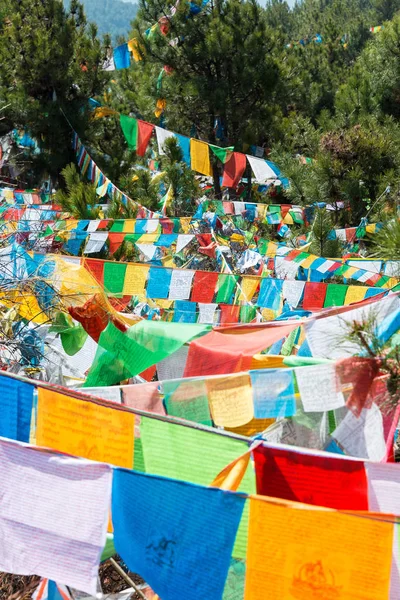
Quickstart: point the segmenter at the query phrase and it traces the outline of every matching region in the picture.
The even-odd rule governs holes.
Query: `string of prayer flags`
[[[39,388],[38,393],[37,444],[88,459],[125,467],[133,468],[134,444],[134,414],[82,400],[73,398],[50,390]]]
[[[9,378],[0,374],[1,400],[0,406],[1,406],[0,412],[1,416],[0,423],[0,437],[3,437],[22,442],[29,442],[32,409],[33,405],[33,400],[34,386],[26,383]]]
[[[292,505],[287,506],[259,497],[252,497],[250,501],[249,539],[246,572],[245,600],[257,598],[271,598],[282,600],[321,598],[355,598],[359,596],[366,600],[387,600],[389,593],[391,562],[391,548],[393,536],[393,523],[371,518],[365,519],[363,515],[350,515],[328,510]]]
[[[96,594],[99,562],[101,553],[105,543],[111,492],[112,469],[107,465],[54,454],[16,443],[0,440],[0,461],[2,477],[2,489],[0,503],[0,522],[2,534],[5,541],[0,547],[0,567],[2,571],[26,576],[35,574],[62,583],[91,594]]]
[[[120,124],[130,150],[135,150],[138,156],[144,156],[154,129],[154,125],[122,114],[120,116]]]
[[[333,455],[309,453],[299,450],[290,450],[262,445],[254,449],[253,453],[255,465],[258,494],[320,506],[343,510],[368,510],[367,482],[363,461],[338,458]]]
[[[246,155],[237,152],[233,152],[230,157],[225,163],[223,173],[222,186],[236,188],[240,181],[246,168]]]
[[[230,564],[233,545],[245,503],[245,497],[215,488],[207,488],[168,479],[118,469],[114,472],[112,502],[115,548],[130,570],[142,576],[163,600],[175,600],[180,597],[219,600],[222,596]]]

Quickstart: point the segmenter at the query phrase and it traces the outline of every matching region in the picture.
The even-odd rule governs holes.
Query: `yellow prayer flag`
[[[312,264],[318,257],[316,255],[310,254],[307,258],[301,261],[300,265],[304,268],[309,268]]]
[[[191,225],[192,217],[181,217],[180,220],[180,224],[182,228],[183,233],[185,233],[186,234],[191,232]]]
[[[125,220],[123,224],[123,233],[134,233],[135,229],[136,220],[134,219],[127,219],[129,220]]]
[[[386,289],[389,289],[395,286],[399,283],[399,278],[391,277],[382,287]]]
[[[127,44],[129,50],[132,54],[135,61],[137,62],[142,60],[142,55],[144,52],[144,46],[140,45],[137,39],[133,38],[133,39],[129,40]]]
[[[144,295],[145,291],[145,285],[147,281],[147,278],[150,267],[145,265],[140,265],[128,264],[126,269],[124,283],[123,291],[123,295]]]
[[[65,223],[65,228],[67,231],[71,231],[71,230],[76,228],[78,223],[78,220],[74,219],[68,219]]]
[[[206,381],[208,396],[212,418],[216,426],[237,427],[246,424],[253,418],[254,414],[252,391],[250,376],[246,374],[236,376],[212,378]]]
[[[253,297],[258,286],[260,282],[259,278],[250,276],[243,276],[242,280],[240,285],[241,289],[239,297],[239,302],[246,302],[250,301]]]
[[[261,369],[268,369],[283,368],[285,367],[284,362],[284,356],[277,355],[256,354],[252,358],[250,369],[252,370]]]
[[[218,474],[210,485],[210,487],[217,487],[221,489],[232,491],[237,491],[247,470],[250,459],[251,450],[248,451],[233,461],[228,465]]]
[[[21,317],[28,320],[38,324],[43,324],[49,322],[49,318],[41,309],[35,296],[31,295],[22,295],[17,299],[18,303],[19,313]]]
[[[366,292],[369,288],[366,286],[353,286],[349,285],[345,298],[344,305],[350,304],[364,300]]]
[[[290,225],[294,224],[293,218],[292,217],[289,212],[284,216],[283,223]]]
[[[158,241],[159,238],[161,234],[159,233],[145,233],[141,235],[141,237],[134,243],[139,244],[154,244],[154,242]]]
[[[133,468],[134,444],[134,432],[135,414],[94,403],[89,401],[76,399],[50,390],[39,388],[38,395],[37,444],[59,451],[81,457],[122,467]]]
[[[91,116],[92,119],[96,119],[105,117],[118,114],[115,110],[108,107],[102,107],[104,106],[96,108],[92,113]]]
[[[369,233],[375,233],[376,228],[376,224],[370,224],[366,226],[366,232]]]
[[[271,321],[275,319],[277,315],[277,311],[270,309],[266,308],[262,308],[261,311],[262,316],[264,321]]]
[[[161,259],[162,261],[163,267],[169,268],[173,268],[176,267],[175,261],[174,260],[172,256],[169,256],[167,255]]]
[[[250,513],[245,592],[245,600],[264,598],[280,600],[309,600],[313,598],[347,600],[358,598],[365,600],[387,600],[389,593],[393,535],[393,524],[370,518],[345,514],[341,512],[304,505],[274,503],[259,496],[250,498]]]
[[[212,177],[212,171],[209,154],[209,148],[208,144],[202,141],[191,138],[190,142],[191,165],[191,169],[205,175]]]
[[[156,299],[155,301],[155,305],[161,308],[165,309],[169,309],[174,304],[174,300],[164,299]]]

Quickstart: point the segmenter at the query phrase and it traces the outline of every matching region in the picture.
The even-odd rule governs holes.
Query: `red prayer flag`
[[[91,274],[102,287],[104,286],[104,261],[95,259],[84,259],[84,266]]]
[[[216,286],[219,274],[214,272],[208,272],[196,271],[194,276],[192,293],[191,296],[191,301],[193,302],[208,303],[212,303],[215,293]]]
[[[184,373],[184,377],[231,373],[250,370],[252,357],[259,352],[269,347],[275,342],[285,337],[294,329],[298,327],[298,323],[294,322],[289,324],[269,325],[246,328],[236,326],[227,330],[214,330],[202,337],[190,343],[188,356]]]
[[[240,310],[240,306],[224,304],[220,304],[219,306],[221,310],[220,325],[232,324],[233,323],[238,323],[239,319]]]
[[[138,156],[144,156],[146,152],[154,127],[152,124],[139,120],[137,121],[138,129],[138,134],[137,147],[136,152]]]
[[[303,308],[306,310],[317,311],[323,308],[325,299],[327,286],[323,283],[313,282],[306,282],[304,291],[303,304]]]
[[[114,254],[117,251],[124,241],[125,233],[115,233],[111,232],[108,234],[109,244],[109,251],[110,255]]]
[[[243,153],[233,152],[231,156],[224,166],[223,178],[222,182],[222,186],[236,188],[246,168],[246,157]]]
[[[325,507],[342,510],[357,510],[364,511],[368,510],[367,480],[363,461],[359,461],[315,454],[307,454],[300,451],[272,448],[263,445],[254,449],[253,453],[255,462],[257,489],[258,494]]]
[[[161,218],[160,221],[161,226],[163,235],[164,234],[173,234],[174,224],[172,220],[168,218]]]

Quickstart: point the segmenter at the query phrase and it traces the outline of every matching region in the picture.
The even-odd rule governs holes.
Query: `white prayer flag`
[[[303,406],[305,412],[323,412],[340,408],[345,405],[344,396],[340,389],[340,383],[336,375],[335,363],[329,363],[296,368],[295,372],[299,390]]]
[[[172,273],[170,284],[169,299],[174,300],[185,300],[189,299],[191,290],[192,280],[194,275],[194,271],[187,270],[187,271],[175,269]]]
[[[164,146],[165,141],[169,138],[171,137],[175,137],[174,133],[168,130],[155,126],[157,142],[158,144],[158,151],[159,155],[165,155]]]
[[[108,514],[111,498],[112,469],[107,465],[41,451],[26,445],[0,440],[0,465],[2,477],[0,501],[0,528],[2,542],[0,546],[0,570],[26,576],[35,574],[93,594],[97,592],[97,576],[100,556],[106,540]]]
[[[276,180],[277,178],[275,173],[265,160],[248,155],[246,155],[249,162],[255,178],[256,182],[261,183],[265,183],[269,180]]]

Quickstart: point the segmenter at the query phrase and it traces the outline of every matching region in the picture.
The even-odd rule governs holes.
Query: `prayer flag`
[[[227,161],[224,166],[222,185],[227,187],[236,188],[240,181],[246,168],[246,157],[243,153],[233,152],[231,156]]]
[[[191,166],[192,170],[196,171],[204,175],[211,177],[213,176],[210,160],[209,153],[209,147],[207,143],[202,141],[198,140],[192,138],[190,142]]]
[[[206,380],[206,384],[211,413],[214,422],[216,426],[237,427],[245,424],[252,420],[254,416],[253,400],[251,382],[249,374],[218,378],[210,378]]]
[[[284,281],[270,278],[263,278],[261,282],[259,295],[258,298],[258,305],[261,307],[276,311],[279,309],[281,302],[282,296],[283,282]]]
[[[34,386],[14,379],[0,373],[0,436],[22,442],[29,442],[31,419],[33,400]]]
[[[363,461],[338,458],[333,456],[306,453],[300,450],[289,450],[270,447],[263,445],[254,449],[254,455],[257,483],[257,493],[267,496],[273,496],[279,498],[338,509],[357,510],[368,510],[367,483]]]
[[[317,311],[323,308],[326,292],[327,285],[323,283],[311,282],[307,282],[305,286],[304,292],[303,303],[303,308],[307,310]]]
[[[163,381],[164,401],[168,415],[174,416],[206,425],[211,426],[212,424],[205,380],[184,380],[180,381]]]
[[[134,434],[134,414],[99,404],[86,400],[73,398],[47,389],[39,388],[38,393],[37,444],[49,447],[59,451],[97,461],[125,467],[133,468]]]
[[[254,403],[254,416],[258,419],[263,419],[285,417],[292,417],[296,412],[296,407],[293,374],[293,370],[277,369],[266,369],[262,370],[250,371],[251,380]]]
[[[246,499],[237,494],[213,488],[208,488],[164,478],[118,469],[114,472],[112,502],[115,548],[129,568],[143,577],[163,600],[206,598],[213,600],[221,599],[230,564],[232,549]]]
[[[234,150],[234,146],[223,148],[210,144],[209,146],[212,151],[217,158],[224,164],[230,159]]]
[[[2,477],[0,507],[0,526],[5,543],[0,544],[0,571],[23,575],[38,575],[92,594],[96,594],[99,561],[105,542],[110,501],[112,472],[109,466],[39,450],[12,442],[0,441],[0,464]]]
[[[261,183],[265,183],[269,180],[276,180],[277,176],[276,174],[265,160],[248,155],[245,156],[249,162],[255,178],[256,182]]]
[[[120,117],[120,124],[130,150],[136,150],[138,156],[144,156],[154,128],[152,124],[121,114]]]
[[[369,600],[387,600],[389,591],[393,524],[365,515],[348,515],[339,512],[293,505],[283,506],[258,497],[250,498],[249,540],[246,571],[245,600],[260,598],[282,600],[327,598],[348,600],[358,598]]]
[[[213,301],[215,294],[215,290],[219,275],[218,273],[212,272],[195,271],[193,283],[193,288],[191,298],[193,302],[207,303],[211,303]]]
[[[131,63],[129,48],[127,42],[113,49],[113,56],[116,70],[121,69],[129,68]]]

